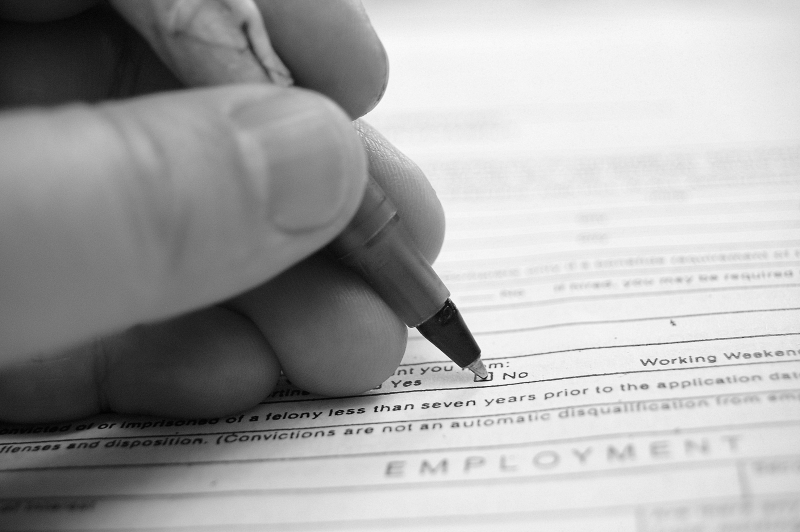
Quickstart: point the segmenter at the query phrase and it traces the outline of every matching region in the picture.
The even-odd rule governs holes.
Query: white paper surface
[[[383,103],[367,119],[421,165],[436,187],[448,215],[447,242],[436,266],[481,344],[492,380],[477,383],[412,331],[406,356],[393,377],[363,397],[329,399],[309,395],[284,384],[257,409],[225,419],[182,421],[111,416],[54,425],[0,426],[0,529],[163,530],[423,530],[794,531],[800,525],[800,17],[792,4],[728,3],[612,4],[507,2],[373,2],[366,5],[392,59],[392,81]]]

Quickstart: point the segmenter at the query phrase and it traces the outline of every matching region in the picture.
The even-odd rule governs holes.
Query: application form
[[[445,246],[435,265],[482,347],[490,379],[478,382],[412,330],[403,363],[385,383],[361,396],[334,399],[308,394],[285,381],[255,409],[225,418],[183,420],[109,415],[50,425],[0,425],[0,530],[530,530],[642,532],[795,531],[800,528],[800,15],[791,3],[563,4],[501,1],[371,2],[366,7],[392,59],[393,78],[384,101],[367,119],[423,167],[436,188],[449,219]]]

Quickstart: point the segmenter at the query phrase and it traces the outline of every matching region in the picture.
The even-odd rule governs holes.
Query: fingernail
[[[261,172],[267,183],[267,214],[275,226],[286,232],[300,232],[314,230],[328,225],[337,218],[361,179],[358,174],[367,172],[363,148],[343,112],[318,96],[296,90],[286,90],[261,100],[244,104],[234,109],[231,116],[240,133],[240,144],[247,166],[254,172]]]

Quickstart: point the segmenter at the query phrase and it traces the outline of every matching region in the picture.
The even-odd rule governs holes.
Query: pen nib
[[[487,379],[488,375],[488,372],[480,357],[465,367],[472,372],[479,378],[483,380]]]

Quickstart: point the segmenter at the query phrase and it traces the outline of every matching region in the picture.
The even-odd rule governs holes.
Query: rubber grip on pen
[[[446,287],[416,246],[399,219],[396,208],[377,183],[370,177],[360,207],[347,227],[328,247],[335,257],[358,272],[382,298],[397,315],[410,327],[416,327],[438,312],[450,296]]]

